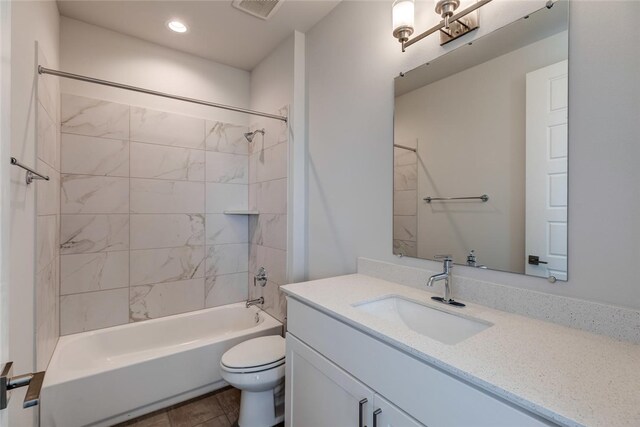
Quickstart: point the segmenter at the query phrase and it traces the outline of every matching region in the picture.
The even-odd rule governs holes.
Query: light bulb
[[[414,0],[395,0],[392,7],[392,12],[393,34],[401,42],[408,40],[408,37],[414,32]]]

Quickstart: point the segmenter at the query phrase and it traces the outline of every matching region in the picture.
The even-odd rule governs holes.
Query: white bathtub
[[[219,372],[219,364],[222,354],[231,347],[245,340],[259,336],[281,334],[282,324],[256,307],[246,308],[243,302],[209,309],[62,337],[59,341],[47,370],[41,395],[40,427],[109,426],[225,386]]]

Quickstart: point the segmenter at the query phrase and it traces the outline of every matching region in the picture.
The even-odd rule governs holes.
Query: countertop
[[[469,303],[463,308],[450,307],[431,300],[434,293],[359,274],[350,275],[294,284],[280,287],[286,294],[334,317],[389,344],[526,409],[562,425],[573,426],[640,426],[640,345],[630,343],[562,326]],[[493,326],[455,345],[447,345],[407,329],[394,326],[372,315],[355,308],[353,304],[379,299],[393,295],[398,295],[452,313],[491,322]]]

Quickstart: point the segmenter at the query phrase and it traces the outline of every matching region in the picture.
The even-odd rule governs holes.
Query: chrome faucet
[[[264,297],[259,297],[259,298],[247,300],[246,303],[246,308],[248,308],[254,305],[263,305],[264,303]]]
[[[426,286],[433,287],[434,282],[443,280],[445,287],[445,294],[444,298],[440,297],[431,297],[434,300],[442,303],[464,308],[465,304],[454,301],[451,297],[451,290],[453,261],[450,255],[436,255],[435,259],[443,259],[443,272],[430,277]]]
[[[477,258],[475,254],[475,250],[471,250],[468,255],[467,258],[467,266],[479,268],[483,269],[487,269],[486,265],[480,264],[478,263]]]

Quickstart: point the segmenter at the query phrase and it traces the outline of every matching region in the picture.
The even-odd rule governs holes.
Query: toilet
[[[276,388],[281,388],[285,375],[285,339],[279,335],[260,337],[248,340],[235,346],[223,354],[220,364],[220,370],[222,378],[231,385],[241,390],[241,402],[238,423],[239,427],[271,427],[283,421],[284,417],[283,409],[276,411],[276,404],[274,396]]]

